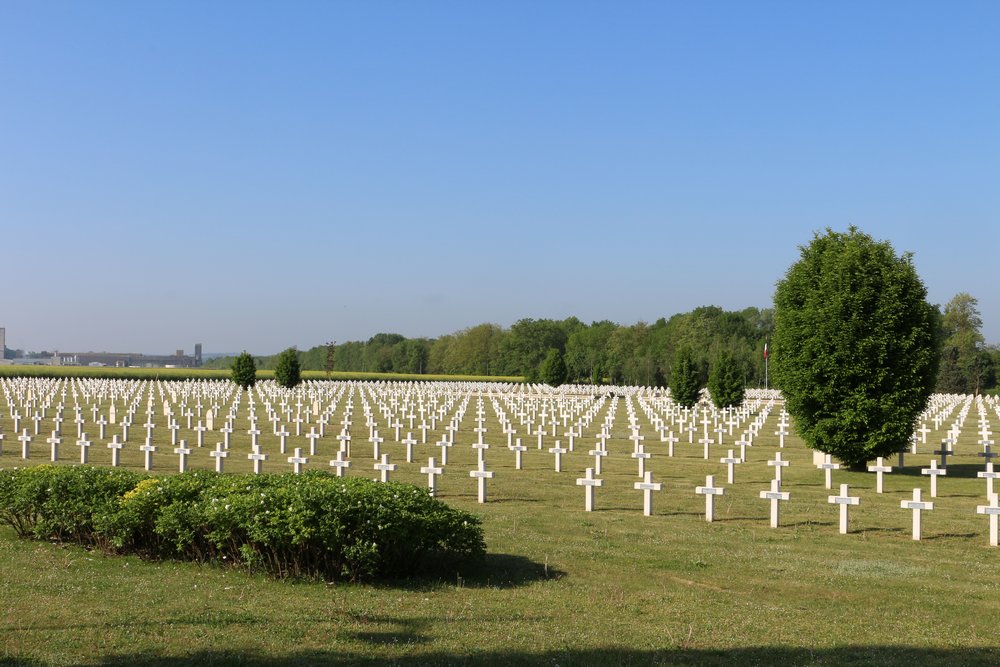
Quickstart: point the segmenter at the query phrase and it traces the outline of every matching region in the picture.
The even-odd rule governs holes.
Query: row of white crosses
[[[636,400],[647,416],[653,427],[661,432],[661,441],[667,439],[669,449],[673,448],[673,431],[668,437],[663,431],[668,419],[680,419],[682,427],[685,420],[690,420],[687,431],[691,433],[690,426],[699,423],[702,427],[703,439],[699,444],[704,444],[708,455],[708,445],[715,444],[709,436],[709,409],[703,406],[700,413],[696,410],[685,412],[675,407],[664,417],[650,414],[652,410],[649,406],[662,405],[663,397],[646,397],[636,393]],[[568,450],[572,451],[575,439],[581,435],[584,427],[597,412],[593,407],[585,412],[583,408],[586,402],[579,402],[568,410],[558,409],[543,402],[541,409],[531,417],[539,420],[539,427],[544,426],[547,418],[553,435],[557,435],[556,426],[560,420],[564,429],[563,433],[568,437],[569,443]],[[629,426],[632,434],[630,438],[634,445],[633,458],[637,459],[640,475],[644,481],[636,483],[636,488],[644,492],[644,512],[651,512],[651,491],[660,490],[659,484],[652,481],[651,476],[645,469],[645,463],[650,455],[644,448],[635,415],[631,394],[628,394],[625,403],[629,421]],[[489,447],[483,440],[483,432],[482,393],[480,393],[477,417],[477,426],[474,430],[478,435],[478,442],[474,445],[479,451],[479,469],[470,472],[470,476],[478,478],[480,485],[480,498],[485,500],[485,480],[493,477],[491,472],[485,469],[484,450]],[[778,501],[787,499],[787,495],[782,496],[780,490],[780,452],[774,460],[767,463],[775,466],[777,486],[773,485],[771,490],[762,492],[762,497],[772,501],[772,522],[777,524],[776,509]],[[607,452],[606,443],[611,425],[614,421],[614,411],[618,404],[618,398],[614,397],[608,420],[597,437],[602,437],[601,446],[591,452],[595,457],[596,467],[600,475],[600,463]],[[731,485],[734,480],[734,466],[745,460],[745,447],[747,443],[744,439],[741,455],[738,460],[734,455],[733,450],[729,450],[729,455],[721,460],[728,466],[727,479]],[[256,427],[252,425],[250,433],[254,441],[253,452],[247,457],[254,461],[256,471],[261,472],[260,463],[267,459],[256,442]],[[724,436],[726,425],[731,432],[735,424],[739,424],[740,416],[733,415],[727,423],[724,414],[720,423],[716,417],[716,427],[710,431],[716,433],[721,441]],[[509,445],[515,452],[517,459],[517,468],[521,468],[520,459],[523,450],[519,439],[517,445],[510,445],[512,434],[516,432],[507,419],[503,429],[508,438]],[[268,403],[266,408],[275,424],[275,433],[282,437],[282,446],[288,434],[273,416],[278,411],[271,407],[264,394],[260,394],[261,401]],[[179,469],[183,471],[186,467],[186,458],[192,453],[183,439],[174,451],[179,456]],[[591,471],[580,484],[587,487],[590,494],[589,506],[593,506],[593,489],[600,485],[600,481],[595,479]],[[288,459],[296,472],[300,472],[302,468],[308,461],[297,447],[294,455]],[[567,451],[558,441],[549,451],[553,454],[556,469],[561,471],[561,458]],[[466,393],[461,409],[450,425],[450,440],[454,440],[454,432],[464,412],[464,406],[468,404],[470,394]],[[112,449],[112,464],[117,465],[119,460],[118,455],[123,443],[117,436],[107,446]],[[201,423],[193,429],[197,431],[199,442],[204,431],[213,425],[214,416],[218,407],[205,413],[209,426],[203,427]],[[329,462],[341,474],[351,463],[343,458],[343,443],[336,461]],[[222,461],[228,453],[218,445],[210,455],[216,459],[216,469],[222,471]],[[395,469],[395,466],[390,467],[386,454],[380,464],[376,464],[376,470],[380,470],[384,479],[388,479],[388,472]],[[129,421],[133,416],[139,401],[141,390],[130,392],[133,399],[130,403],[131,409],[127,408]],[[876,471],[878,491],[881,492],[882,482],[882,473],[892,470],[880,460],[875,468],[882,468]],[[407,460],[412,461],[412,449],[416,443],[411,433],[407,433],[407,437],[401,441],[407,447]],[[831,488],[830,472],[838,467],[828,459],[820,466],[826,471],[826,487]],[[787,429],[787,416],[783,412],[779,424],[779,430],[776,434],[782,441]],[[81,433],[81,460],[85,462],[87,450],[91,444]],[[434,486],[433,480],[437,465],[432,457],[428,469],[430,488]],[[397,441],[401,440],[399,436],[400,423],[399,419],[393,420],[390,416],[388,427],[394,429]],[[310,431],[310,453],[315,455],[315,442],[319,435],[313,427]],[[56,457],[61,440],[57,432],[50,439]],[[151,455],[156,447],[149,447],[147,436],[146,455],[146,468],[151,467]],[[193,409],[181,407],[180,414],[187,419],[190,427]],[[119,419],[113,402],[109,412],[110,424]],[[26,456],[30,435],[22,432],[21,441]],[[831,501],[844,506],[841,510],[846,511],[846,505],[853,504],[845,500],[834,500],[835,496],[831,496]],[[290,403],[282,401],[282,408],[287,418],[291,413]],[[932,473],[931,473],[932,497],[936,496],[936,475]],[[128,403],[129,391],[124,391],[113,398],[121,398],[123,402]],[[311,412],[314,418],[319,412],[318,403],[314,399]],[[377,431],[373,428],[372,438],[376,450],[379,440]],[[749,431],[751,438],[762,422],[756,421]],[[699,492],[715,488],[712,481],[708,481],[706,487],[698,487]],[[164,413],[172,417],[171,410],[164,399]],[[415,411],[409,407],[408,419],[412,421]],[[297,406],[296,417],[301,413],[302,407],[301,400]],[[985,440],[988,436],[988,426],[981,434]],[[985,455],[989,457],[989,443],[985,443]],[[716,494],[706,492],[707,502]],[[198,415],[202,416],[202,406],[199,400]],[[152,423],[147,421],[147,434],[152,428]],[[846,490],[842,489],[841,499],[847,497]],[[495,397],[492,397],[495,411],[498,405]],[[150,387],[149,403],[152,404],[152,387]],[[443,457],[447,456],[447,448],[442,448]],[[596,403],[598,408],[604,403],[603,399]],[[103,426],[103,414],[97,423]],[[377,394],[369,389],[369,395],[373,397]],[[576,420],[576,424],[568,425],[569,420]],[[403,405],[401,409],[406,412],[409,406]],[[987,457],[987,463],[990,468],[993,464]],[[176,421],[171,419],[171,426],[176,426]],[[941,455],[947,456],[946,450],[942,449]],[[239,405],[238,394],[234,404]],[[327,422],[320,420],[321,428]],[[364,402],[366,396],[362,391],[361,395]],[[176,429],[173,429],[172,435],[176,436]],[[250,401],[252,410],[253,402],[252,395]],[[992,478],[988,478],[988,483],[992,484]],[[306,416],[311,414],[307,407]],[[986,509],[981,513],[990,514]],[[929,470],[933,470],[937,467],[933,465]],[[226,432],[227,441],[230,433]],[[172,437],[172,445],[176,442]],[[385,413],[384,407],[379,407]],[[229,421],[226,427],[230,427]],[[231,429],[224,427],[226,431]],[[743,419],[748,417],[744,414]]]

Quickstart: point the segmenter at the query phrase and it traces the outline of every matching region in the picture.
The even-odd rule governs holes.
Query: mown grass
[[[655,496],[653,517],[644,517],[623,407],[619,409],[594,513],[583,512],[583,489],[574,482],[592,462],[593,437],[582,438],[556,474],[551,453],[536,450],[536,438],[519,435],[530,448],[518,472],[487,402],[490,481],[488,504],[477,505],[475,481],[467,475],[475,463],[474,408],[466,414],[438,490],[443,501],[482,516],[490,555],[483,566],[443,581],[407,581],[368,586],[323,582],[278,582],[230,568],[102,556],[78,548],[16,540],[9,529],[0,530],[0,654],[8,663],[59,664],[440,664],[915,665],[998,664],[999,585],[995,570],[1000,551],[987,545],[987,520],[974,512],[984,501],[974,413],[968,419],[932,512],[924,514],[924,541],[910,540],[910,513],[898,505],[916,487],[929,488],[918,468],[928,465],[930,445],[907,459],[907,470],[886,475],[886,494],[874,493],[874,475],[837,471],[834,486],[846,481],[863,502],[852,510],[850,535],[837,533],[837,507],[828,504],[822,473],[811,465],[811,453],[793,436],[782,454],[793,463],[783,475],[792,499],[783,506],[781,528],[768,528],[768,503],[757,498],[773,474],[766,464],[778,447],[774,435],[761,436],[718,503],[716,523],[704,522],[704,499],[693,492],[708,473],[725,482],[725,466],[717,462],[729,446],[715,447],[710,462],[702,459],[702,446],[681,442],[673,459],[645,427],[651,469],[665,489]],[[403,447],[383,425],[384,449],[400,467],[393,480],[426,483],[418,468],[441,450],[420,444],[414,464],[405,464]],[[375,476],[370,443],[356,404],[352,475]],[[246,424],[240,422],[226,470],[248,470]],[[330,430],[307,467],[327,468],[338,446]],[[159,428],[157,467],[166,473],[176,467],[167,432]],[[272,434],[261,439],[271,458],[264,471],[290,470]],[[7,437],[0,465],[25,465],[10,438],[10,420],[0,420]],[[141,467],[136,430],[122,462]],[[211,468],[207,445],[190,457],[193,467]],[[92,447],[92,463],[109,462],[103,445]],[[47,461],[47,446],[41,444],[29,464]],[[66,459],[75,460],[77,448],[64,445]],[[289,446],[309,447],[305,438],[292,438]],[[775,432],[776,412],[763,432]],[[441,429],[428,435],[428,443],[441,439]],[[927,439],[939,443],[943,429]]]

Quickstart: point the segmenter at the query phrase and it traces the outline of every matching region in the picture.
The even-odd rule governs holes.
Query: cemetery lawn
[[[624,415],[619,411],[592,513],[584,512],[584,489],[574,483],[593,462],[593,436],[581,437],[556,474],[551,453],[538,451],[533,437],[525,437],[524,470],[517,471],[493,413],[487,409],[487,460],[492,471],[487,504],[477,504],[472,416],[464,419],[445,474],[437,480],[441,500],[482,517],[489,554],[485,563],[444,581],[422,580],[369,585],[269,579],[233,568],[102,555],[76,547],[19,540],[8,527],[0,528],[0,664],[63,665],[301,664],[674,665],[993,665],[1000,663],[1000,549],[988,546],[988,520],[974,509],[985,503],[973,416],[966,424],[932,510],[923,515],[923,541],[911,541],[910,512],[899,506],[919,486],[928,501],[927,447],[885,478],[885,494],[875,494],[874,474],[836,471],[829,491],[809,452],[794,435],[787,438],[783,489],[792,495],[782,506],[780,528],[768,528],[769,504],[759,498],[774,473],[765,463],[777,450],[775,410],[729,486],[720,459],[733,444],[713,447],[711,462],[684,437],[672,459],[640,413],[652,458],[647,465],[664,489],[653,494],[653,516],[645,518]],[[383,449],[400,465],[392,480],[426,485],[418,469],[438,448],[422,444],[419,463],[405,464],[403,446],[387,436]],[[850,509],[850,534],[838,534],[838,508],[826,501],[845,482],[862,503]],[[709,473],[727,492],[716,499],[714,524],[705,523],[705,499],[693,492]],[[375,475],[363,424],[357,423],[353,475]],[[7,419],[0,468],[25,465]],[[207,446],[192,456],[191,468],[212,469]],[[326,469],[332,445],[328,444],[308,467]],[[139,452],[125,450],[122,464],[141,470]],[[228,460],[226,471],[248,471],[244,455]],[[264,472],[283,471],[291,467],[275,454]],[[107,449],[95,446],[91,462],[107,466]],[[176,458],[163,452],[159,473],[176,467]],[[66,443],[66,465],[72,465],[76,447]],[[275,436],[268,434],[260,440],[274,453]],[[29,464],[46,461],[43,448]],[[945,425],[927,440],[944,437]]]

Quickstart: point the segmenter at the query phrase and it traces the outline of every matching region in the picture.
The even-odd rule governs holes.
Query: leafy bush
[[[0,519],[25,537],[65,539],[96,545],[110,551],[133,553],[152,558],[176,558],[238,564],[279,576],[317,576],[355,580],[403,576],[439,570],[486,554],[479,519],[447,506],[416,486],[398,483],[380,483],[358,478],[338,478],[325,472],[310,472],[300,475],[222,475],[201,471],[161,477],[130,473],[120,478],[100,467],[43,467],[0,472]],[[95,479],[99,482],[92,496],[86,491]]]

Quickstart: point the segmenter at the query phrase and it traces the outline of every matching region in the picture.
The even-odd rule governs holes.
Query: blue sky
[[[1000,239],[1000,2],[402,2],[5,2],[0,29],[0,268],[5,278],[0,314],[9,346],[33,349],[168,351],[202,342],[207,350],[269,352],[389,332],[431,337],[489,321],[506,326],[523,317],[609,319],[629,325],[712,304],[728,309],[770,306],[775,285],[815,231],[852,225],[913,255],[932,302],[942,304],[963,290],[978,298],[988,342],[1000,342],[1000,307],[995,268]]]

